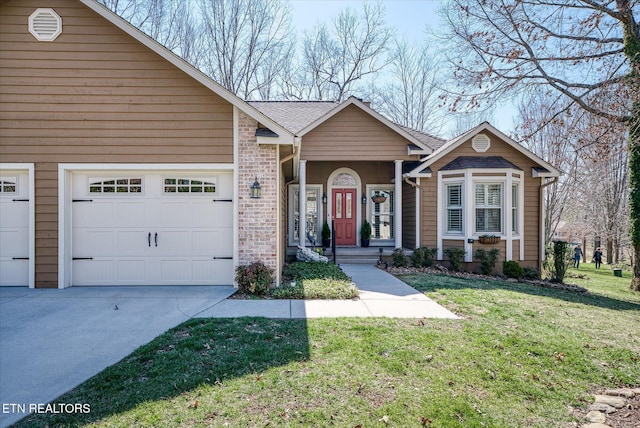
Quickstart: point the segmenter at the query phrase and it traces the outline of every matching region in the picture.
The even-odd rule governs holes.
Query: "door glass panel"
[[[341,186],[346,187],[351,186],[355,186],[358,184],[357,183],[354,177],[347,173],[339,173],[334,179],[332,183],[333,186]]]
[[[346,199],[345,204],[345,215],[347,219],[351,219],[352,217],[352,194],[350,193],[346,193],[345,196]]]
[[[338,220],[342,218],[342,193],[336,193],[336,201],[335,216]]]

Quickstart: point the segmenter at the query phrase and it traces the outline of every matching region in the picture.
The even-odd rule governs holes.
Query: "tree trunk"
[[[639,264],[640,258],[640,245],[638,245],[633,248],[633,258],[632,262],[633,270],[633,274],[632,281],[630,286],[631,290],[640,292],[640,262]]]
[[[612,264],[613,262],[613,242],[612,238],[608,237],[607,236],[606,253],[606,263],[608,264]]]

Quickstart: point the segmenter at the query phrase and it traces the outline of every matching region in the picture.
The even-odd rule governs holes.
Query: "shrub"
[[[295,280],[331,278],[342,280],[350,280],[350,278],[336,265],[330,263],[316,262],[302,262],[298,261],[285,266],[283,270],[283,275],[286,280]]]
[[[456,271],[456,272],[461,270],[461,266],[465,256],[466,252],[465,250],[461,248],[452,247],[444,250],[445,255],[448,257],[452,270]]]
[[[523,267],[521,267],[517,261],[504,261],[503,264],[503,274],[509,278],[521,279],[525,277],[525,271]]]
[[[491,275],[495,267],[498,257],[500,253],[499,249],[494,248],[487,250],[480,248],[475,251],[474,257],[480,262],[480,269],[482,274],[487,275]]]
[[[524,278],[528,280],[537,280],[541,279],[541,274],[539,270],[538,269],[527,266],[526,265],[523,269],[524,273]]]
[[[248,265],[237,266],[235,278],[238,284],[239,292],[260,295],[266,294],[273,283],[273,269],[269,268],[263,262],[259,261]]]
[[[437,255],[437,248],[421,247],[415,249],[412,256],[413,267],[429,267],[433,266],[435,259]]]
[[[405,254],[403,249],[401,248],[397,248],[393,251],[392,256],[393,267],[404,267],[408,266],[409,262],[408,263],[408,258]]]
[[[273,298],[280,299],[352,299],[358,297],[359,291],[351,280],[338,279],[334,278],[317,278],[315,279],[305,279],[295,281],[295,285],[288,283],[272,290],[270,294]]]
[[[559,283],[563,283],[567,271],[572,261],[572,250],[569,243],[564,241],[554,241],[551,249],[547,253],[547,257],[545,261],[545,269],[548,270],[549,274],[552,278],[552,280]]]

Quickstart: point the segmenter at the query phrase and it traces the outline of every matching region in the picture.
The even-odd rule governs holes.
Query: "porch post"
[[[299,247],[306,247],[306,164],[307,160],[300,160],[299,163],[299,231]]]
[[[402,164],[403,160],[395,160],[395,168],[394,193],[395,197],[394,206],[394,221],[395,243],[395,248],[402,248]]]

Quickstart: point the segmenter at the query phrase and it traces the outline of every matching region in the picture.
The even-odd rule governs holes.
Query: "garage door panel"
[[[146,267],[147,262],[143,259],[136,260],[118,260],[116,264],[117,277],[118,283],[129,282],[133,285],[144,282],[147,276]]]
[[[29,180],[29,172],[22,170],[16,170],[2,169],[0,173],[0,286],[29,286],[29,211],[30,207]]]
[[[7,257],[25,257],[29,255],[28,240],[28,228],[16,228],[12,229],[0,229],[0,255]]]
[[[219,193],[209,194],[176,191],[165,193],[164,179],[177,176],[183,182],[194,174],[188,174],[151,172],[145,173],[126,171],[123,176],[142,177],[143,188],[140,192],[100,194],[90,194],[86,183],[97,181],[93,179],[74,177],[74,183],[84,183],[85,193],[79,188],[74,188],[74,198],[90,199],[95,202],[73,203],[73,257],[93,257],[92,261],[79,260],[74,262],[72,283],[79,285],[98,285],[107,284],[130,285],[233,284],[233,260],[213,260],[214,256],[231,257],[233,253],[233,204],[229,202],[212,202],[225,196],[229,198],[233,188],[233,175],[229,172],[210,174],[212,182],[216,182]],[[105,181],[117,179],[114,174],[105,174]],[[199,176],[193,180],[206,179],[207,175],[203,176]]]
[[[2,257],[0,260],[0,285],[5,286],[23,286],[28,285],[26,281],[28,277],[29,264],[27,260],[15,260],[11,257]]]

